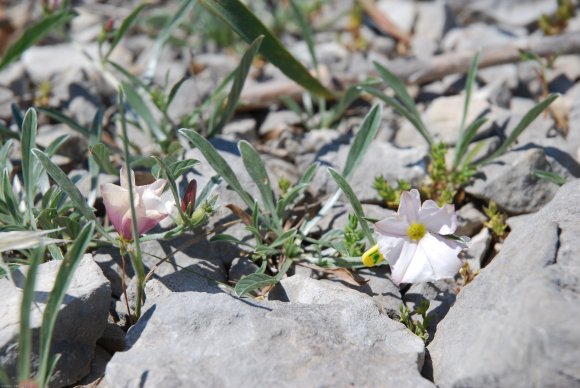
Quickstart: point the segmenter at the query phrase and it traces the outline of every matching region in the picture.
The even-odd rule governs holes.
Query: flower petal
[[[163,190],[167,182],[165,179],[159,179],[148,185],[138,186],[134,186],[138,194],[142,195],[146,192],[150,192],[154,194],[156,196],[160,196],[163,192]]]
[[[130,202],[128,190],[111,183],[101,184],[100,189],[103,200],[109,219],[119,234],[121,234],[123,220],[123,216],[130,210]]]
[[[127,169],[125,164],[123,164],[120,171],[120,179],[121,187],[127,190],[129,190],[129,186],[127,178]],[[130,170],[132,185],[132,187],[136,188],[135,179],[135,175],[133,171],[134,170]]]
[[[405,276],[409,266],[411,265],[414,259],[418,245],[409,241],[401,240],[401,243],[394,249],[392,249],[386,257],[391,267],[391,276],[394,283],[398,285],[404,281],[406,276]]]
[[[413,189],[412,190],[404,192],[401,195],[400,202],[398,210],[398,214],[405,217],[409,223],[416,222],[418,219],[419,210],[421,207],[419,190]]]
[[[376,223],[375,224],[375,231],[382,235],[398,237],[403,237],[407,236],[407,232],[409,227],[409,223],[405,217],[395,214],[388,217]]]
[[[461,260],[457,257],[462,248],[452,240],[448,240],[442,237],[428,233],[420,240],[414,257],[407,269],[402,279],[403,283],[415,283],[429,281],[433,281],[446,278],[453,278],[461,266]]]
[[[429,231],[433,233],[446,234],[453,234],[457,227],[457,217],[456,217],[454,205],[446,205],[441,208],[432,200],[426,200],[419,211],[419,221],[424,224]]]

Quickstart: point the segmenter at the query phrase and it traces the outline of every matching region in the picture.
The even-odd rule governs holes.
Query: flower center
[[[423,238],[426,232],[426,228],[424,224],[415,222],[411,223],[407,231],[408,236],[409,236],[412,241],[417,241]]]

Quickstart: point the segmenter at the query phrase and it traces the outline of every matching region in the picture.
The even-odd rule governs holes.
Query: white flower
[[[145,233],[154,227],[162,220],[168,216],[169,212],[165,203],[160,197],[163,191],[166,181],[162,179],[157,180],[151,184],[142,186],[136,186],[133,172],[131,170],[132,184],[134,195],[134,200],[138,231],[138,235]],[[129,241],[133,240],[133,228],[129,190],[129,186],[125,167],[123,166],[120,173],[121,186],[116,185],[109,183],[102,184],[100,188],[107,213],[111,222],[121,237]]]
[[[457,227],[454,205],[446,205],[441,208],[432,200],[426,200],[421,207],[419,191],[414,190],[402,193],[397,214],[386,218],[376,223],[374,228],[377,233],[378,250],[390,264],[392,277],[395,284],[424,282],[453,277],[462,265],[458,255],[464,246],[461,242],[444,237],[454,233]]]

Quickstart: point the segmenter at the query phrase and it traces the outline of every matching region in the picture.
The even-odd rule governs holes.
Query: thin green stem
[[[127,166],[127,178],[129,189],[129,198],[131,207],[134,250],[129,251],[133,268],[134,268],[137,278],[137,287],[136,294],[137,294],[135,311],[136,315],[136,319],[139,319],[141,311],[141,307],[144,300],[144,283],[145,273],[141,255],[138,230],[137,215],[135,207],[135,196],[133,184],[132,173],[130,166],[130,157],[128,143],[127,141],[128,137],[126,121],[125,117],[124,96],[123,91],[119,89],[119,110],[121,117],[121,124],[124,141],[123,142],[124,155]]]

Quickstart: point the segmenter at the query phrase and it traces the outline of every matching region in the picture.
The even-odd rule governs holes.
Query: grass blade
[[[42,19],[26,29],[20,38],[6,50],[5,54],[0,62],[0,72],[8,65],[18,59],[22,53],[45,37],[47,34],[70,21],[77,15],[75,12],[68,10],[56,12]]]
[[[269,212],[275,225],[279,230],[282,227],[276,211],[276,207],[274,201],[274,196],[269,177],[264,164],[259,155],[249,142],[243,140],[238,143],[238,148],[241,154],[242,160],[250,176],[256,184],[262,198],[266,211]]]
[[[364,234],[368,241],[372,247],[375,243],[372,233],[365,218],[363,209],[360,202],[352,189],[344,177],[340,175],[337,171],[329,167],[328,170],[331,175],[348,199],[351,205]]]
[[[261,35],[265,37],[259,52],[287,76],[294,81],[308,90],[316,94],[327,97],[332,97],[332,93],[321,84],[320,81],[313,77],[304,66],[293,57],[276,36],[274,36],[256,15],[251,12],[240,0],[199,0],[203,6],[226,23],[241,37],[248,43],[252,42]]]
[[[48,297],[47,303],[43,314],[43,318],[40,335],[39,358],[39,368],[37,376],[41,386],[46,386],[50,377],[49,368],[53,363],[50,359],[50,346],[55,323],[58,313],[66,292],[76,270],[92,238],[94,230],[94,223],[89,222],[82,229],[71,248],[62,262],[58,271],[53,288]]]
[[[219,112],[220,121],[210,129],[208,136],[213,136],[221,131],[231,118],[234,112],[253,61],[257,53],[264,38],[263,36],[259,36],[249,47],[244,54],[236,70],[232,86],[227,98],[227,102],[224,109]]]
[[[249,208],[253,208],[254,205],[254,201],[250,195],[245,191],[231,168],[222,156],[218,153],[210,142],[193,130],[181,128],[178,132],[185,137],[198,148],[212,168],[234,189]]]
[[[52,162],[48,156],[39,149],[33,149],[32,152],[59,187],[67,194],[81,214],[88,220],[94,222],[96,228],[103,237],[107,238],[110,242],[116,242],[109,235],[98,221],[93,211],[89,206],[79,190],[60,168]]]
[[[536,105],[529,111],[526,114],[514,129],[503,144],[494,152],[492,154],[477,162],[475,165],[484,164],[504,154],[508,149],[516,140],[523,131],[560,95],[555,93],[549,95],[546,99]]]
[[[343,171],[343,175],[346,179],[350,179],[363,158],[370,144],[377,132],[382,118],[382,109],[380,105],[376,104],[364,118],[360,128],[357,133],[350,148]]]
[[[33,212],[33,199],[35,192],[33,184],[36,184],[33,179],[35,168],[35,160],[31,158],[31,151],[35,146],[35,142],[37,130],[37,117],[36,112],[33,108],[29,108],[25,115],[22,128],[21,141],[21,151],[23,178],[23,182],[25,191],[28,217],[28,219],[33,229],[36,229],[36,223]]]

